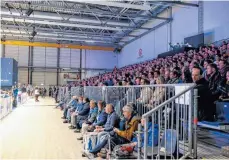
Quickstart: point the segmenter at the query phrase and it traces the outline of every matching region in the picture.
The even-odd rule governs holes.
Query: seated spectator
[[[209,79],[207,72],[207,66],[213,62],[210,60],[205,60],[204,63],[204,67],[203,76],[208,82],[208,77]]]
[[[169,82],[170,78],[170,71],[168,70],[166,70],[164,76],[165,80],[165,84],[167,84]]]
[[[92,119],[89,115],[88,120],[85,121],[82,125],[81,133],[82,135],[79,139],[78,137],[78,140],[83,140],[83,136],[87,131],[94,131],[96,126],[101,126],[105,125],[107,118],[107,114],[104,109],[105,107],[104,103],[102,102],[104,101],[99,101],[98,104],[98,111],[96,119],[95,119],[93,123],[92,120]]]
[[[194,67],[192,71],[192,77],[194,84],[195,82],[197,86],[196,87],[198,90],[198,121],[205,121],[203,120],[209,121],[213,121],[214,119],[214,114],[215,108],[213,100],[212,95],[208,87],[208,83],[202,76],[202,72],[201,68],[197,67]]]
[[[96,129],[93,131],[98,133],[97,139],[97,143],[99,146],[99,147],[97,146],[97,148],[92,150],[91,154],[92,153],[100,152],[98,151],[106,145],[106,143],[101,145],[100,143],[101,137],[104,137],[102,136],[106,135],[114,129],[114,127],[118,127],[119,126],[119,122],[120,120],[118,116],[114,110],[114,106],[111,104],[107,104],[105,110],[108,115],[107,118],[107,120],[104,126],[96,126]]]
[[[78,101],[77,96],[72,96],[72,99],[71,100],[64,109],[63,115],[62,119],[66,119],[67,117],[67,113],[68,109],[70,109],[72,107],[77,105]]]
[[[179,73],[177,71],[173,71],[171,72],[170,73],[170,81],[169,79],[168,84],[175,84],[182,83],[182,81],[179,77]]]
[[[151,110],[152,109],[158,105],[162,103],[165,97],[165,88],[163,87],[156,87],[156,88],[153,92],[152,96],[150,100],[150,102],[148,106]],[[157,78],[156,83],[156,84],[160,85],[158,84],[164,84],[164,78],[161,76]]]
[[[142,87],[141,91],[140,96],[137,100],[138,102],[143,103],[148,103],[152,94],[152,91],[150,87]],[[145,79],[141,79],[141,85],[149,85],[149,81]]]
[[[192,79],[191,74],[188,68],[186,67],[185,66],[182,70],[182,76],[181,76],[182,78],[182,82],[185,83],[192,83]]]
[[[85,112],[82,112],[84,111],[78,112],[76,120],[76,130],[73,132],[79,133],[81,128],[82,128],[82,124],[87,121],[87,122],[92,123],[94,122],[97,116],[98,110],[98,108],[95,100],[91,100],[90,103],[90,107],[88,111],[89,111],[89,116],[87,111],[87,115]]]
[[[81,97],[83,96],[79,97],[78,102],[77,101],[76,105],[74,105],[67,109],[66,119],[62,122],[64,123],[70,123],[71,121],[71,116],[74,112],[78,112],[82,110],[83,108],[83,97]]]
[[[142,133],[140,134],[141,142],[142,143],[138,144],[138,134],[135,134],[131,142],[131,143],[124,144],[118,145],[114,147],[114,151],[116,151],[116,154],[121,154],[116,156],[130,156],[130,152],[131,153],[134,151],[138,152],[138,147],[140,147],[142,151],[143,150],[144,144],[144,133]],[[157,146],[158,144],[158,135],[159,137],[158,125],[156,124],[154,124],[154,129],[152,129],[152,119],[150,116],[148,119],[148,128],[147,126],[148,136],[147,147],[146,149],[150,151],[152,151],[152,147]],[[142,118],[141,121],[142,128],[141,131],[144,131],[145,125],[145,119]]]
[[[71,126],[70,124],[69,129],[76,129],[76,126],[77,116],[84,116],[86,117],[89,113],[90,110],[89,103],[90,102],[88,98],[84,97],[83,99],[83,103],[82,106],[83,104],[82,110],[78,108],[71,114]]]
[[[228,99],[229,97],[229,71],[227,71],[226,75],[226,79],[227,79],[226,83],[219,86],[218,87],[219,90],[221,94],[220,96],[220,100]]]
[[[226,61],[221,59],[219,62],[219,66],[218,66],[220,74],[221,74],[221,79],[222,77],[221,82],[223,85],[226,81],[226,74],[229,69],[229,67]]]
[[[123,114],[126,120],[125,129],[126,130],[122,131],[117,128],[113,128],[113,133],[107,133],[111,135],[111,140],[114,144],[118,145],[119,144],[129,143],[132,139],[133,137],[133,133],[137,130],[138,126],[139,120],[137,117],[133,116],[133,108],[129,105],[127,105],[123,107]],[[104,139],[99,139],[99,141],[95,148],[90,151],[90,153],[95,154],[99,152],[104,146],[109,144],[107,144],[108,140],[108,136],[106,135],[102,138]]]
[[[215,100],[217,100],[218,99],[220,95],[219,96],[219,92],[217,88],[220,83],[221,79],[220,73],[218,71],[217,65],[212,63],[210,64],[208,64],[207,69],[207,75],[209,78],[208,80],[209,84],[209,88]]]

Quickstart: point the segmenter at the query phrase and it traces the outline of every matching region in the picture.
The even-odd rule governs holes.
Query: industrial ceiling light
[[[26,15],[29,16],[33,13],[33,9],[29,8],[26,12]]]
[[[27,10],[25,14],[28,16],[30,16],[33,12],[33,10],[30,6],[31,3],[29,1],[28,5],[29,3],[29,9]]]

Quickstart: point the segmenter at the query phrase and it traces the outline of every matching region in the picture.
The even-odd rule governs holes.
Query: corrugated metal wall
[[[32,58],[34,69],[32,73],[32,83],[35,85],[42,85],[40,84],[49,85],[57,85],[57,54],[58,50],[57,48],[41,47],[33,47],[33,58]],[[18,71],[18,82],[24,84],[28,84],[28,79],[29,73],[27,68],[29,63],[29,47],[25,46],[5,45],[5,57],[10,58],[14,58],[18,63],[19,68]],[[109,53],[105,51],[92,51],[82,50],[82,68],[113,68],[116,63],[116,59],[112,52]],[[80,49],[76,49],[60,48],[60,53],[59,68],[80,68]],[[89,70],[91,71],[84,70],[82,73],[82,78],[90,77],[99,73],[104,71],[97,71]],[[60,84],[65,84],[63,73],[59,73],[58,79]],[[106,61],[103,60],[106,59]]]

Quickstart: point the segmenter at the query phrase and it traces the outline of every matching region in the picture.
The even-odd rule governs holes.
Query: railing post
[[[148,137],[148,117],[149,116],[145,117],[144,130],[144,159],[147,159],[147,151]]]
[[[138,140],[137,144],[138,143],[137,147],[138,145],[138,160],[142,159],[141,158],[141,124],[138,124],[138,132],[137,134]]]
[[[196,159],[197,157],[197,130],[198,114],[198,90],[196,89],[194,89],[194,119],[193,134],[193,141],[194,157],[192,158]]]
[[[195,101],[193,101],[195,97],[194,96],[194,91],[195,90],[191,89],[190,94],[189,106],[188,115],[189,113],[188,118],[188,131],[189,147],[189,153],[192,154],[193,154],[192,150],[193,146],[193,140],[192,138],[193,134],[192,136],[193,132],[193,123],[194,117],[193,119],[194,113],[194,104],[193,102]]]

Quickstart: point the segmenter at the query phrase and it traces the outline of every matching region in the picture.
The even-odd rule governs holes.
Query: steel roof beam
[[[143,37],[144,36],[157,29],[170,22],[172,20],[168,20],[166,21],[165,21],[154,27],[148,31],[147,31],[143,33],[137,37],[132,39],[132,40],[126,42],[123,46],[125,46],[133,42],[133,41],[137,41],[136,40]]]
[[[83,31],[85,32],[80,31],[68,30],[70,31],[65,30],[67,31],[62,31],[59,29],[42,28],[40,28],[42,27],[38,28],[37,29],[35,25],[35,30],[38,32],[51,33],[51,32],[59,34],[64,34],[62,33],[66,34],[77,35],[82,35],[80,34],[85,35],[92,36],[107,37],[111,37],[111,36],[116,38],[120,38],[122,37],[121,34],[117,34],[101,33],[89,32]],[[31,31],[33,30],[33,27],[31,26],[25,26],[27,27],[21,26],[10,25],[6,25],[2,23],[1,24],[1,28],[8,29],[27,29]],[[135,35],[129,35],[129,37],[138,37]]]
[[[194,3],[183,2],[179,1],[161,1],[159,2],[170,4],[180,5],[187,6],[195,7],[199,7],[199,5]],[[153,3],[155,2],[150,2]]]
[[[75,0],[64,0],[66,1],[73,2],[88,3],[86,4],[100,5],[109,6],[123,8],[129,8],[139,10],[146,10],[146,11],[151,9],[151,6],[149,5],[138,5],[136,4],[122,3],[114,1],[107,1],[105,0],[101,1],[93,0],[95,1],[89,0],[91,1]]]
[[[78,25],[87,25],[91,26],[88,28],[92,28],[94,25],[97,29],[99,25],[100,26],[102,27],[98,29],[119,30],[124,29],[134,29],[137,27],[131,26],[127,26],[110,24],[106,24],[104,25],[100,23],[82,22],[77,22],[69,20],[63,20],[59,19],[59,20],[55,18],[55,19],[50,16],[49,19],[46,15],[47,18],[41,17],[43,16],[36,15],[32,17],[24,16],[20,16],[19,14],[15,13],[10,14],[9,12],[1,12],[1,17],[8,18],[12,18],[16,19],[16,18],[20,19],[24,19],[25,21],[30,20],[46,21],[50,21],[53,25],[53,23],[58,23],[57,25],[63,24],[63,26],[66,22],[68,24],[65,26],[69,26],[69,24],[73,24],[77,26]],[[143,27],[140,29],[144,29],[148,30],[150,28]],[[41,24],[44,23],[43,21]]]
[[[106,39],[102,40],[104,39],[99,39],[87,38],[73,37],[61,36],[49,34],[36,33],[38,34],[35,37],[47,38],[48,39],[66,40],[66,39],[70,41],[94,41],[98,42],[113,43],[113,41]],[[0,30],[0,32],[4,35],[8,35],[12,34],[13,36],[17,36],[32,37],[29,33],[29,35],[25,32],[18,31],[12,30]]]
[[[51,6],[49,7],[54,8],[61,12],[67,13],[72,14],[74,13],[77,14],[91,15],[91,16],[96,15],[100,17],[100,16],[105,17],[116,17],[117,13],[115,12],[114,12],[96,11],[92,9],[88,10],[90,9],[71,8],[66,10],[66,8],[64,8],[57,6]],[[129,14],[123,13],[119,15],[120,20],[121,19],[137,19],[141,18],[143,20],[147,20],[151,18],[156,19],[164,20],[168,20],[170,18],[154,16],[146,15],[140,15],[136,16],[136,14]],[[31,7],[32,5],[35,11],[37,6],[43,7],[41,6],[47,7],[47,5],[41,4],[31,4]],[[20,5],[20,3],[18,2],[14,2],[14,4],[16,3]],[[73,10],[71,12],[67,11],[69,10]],[[51,12],[46,12],[49,13],[53,13]]]

